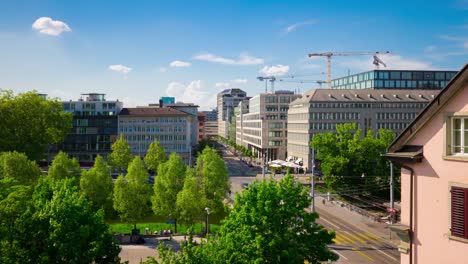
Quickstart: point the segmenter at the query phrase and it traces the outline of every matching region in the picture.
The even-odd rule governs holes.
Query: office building
[[[408,90],[400,89],[396,90],[378,89],[354,89],[350,90],[326,89],[315,89],[307,92],[291,103],[288,113],[288,144],[287,148],[288,160],[293,160],[297,163],[310,169],[312,162],[312,153],[310,142],[314,134],[335,131],[337,124],[356,123],[363,131],[383,129],[390,129],[399,134],[439,92],[439,90]]]
[[[79,160],[81,164],[91,164],[98,154],[104,157],[111,153],[111,146],[116,139],[118,134],[117,125],[117,116],[123,107],[123,103],[117,100],[107,101],[104,94],[93,93],[82,94],[80,99],[76,101],[68,101],[62,102],[65,111],[73,113],[73,128],[62,143],[52,147],[49,153],[49,160],[60,150],[65,152]]]
[[[205,131],[206,115],[207,114],[203,112],[199,112],[197,117],[198,121],[198,128],[197,126],[198,132],[198,142],[200,142],[202,140],[207,138]]]
[[[375,70],[361,73],[335,79],[331,81],[331,88],[334,89],[414,89],[441,89],[446,86],[449,81],[454,77],[457,71],[423,71],[401,70]]]
[[[205,138],[210,139],[216,138],[218,134],[218,127],[217,114],[218,114],[217,110],[212,110],[210,111],[203,111],[201,112],[205,114],[205,121],[204,126]]]
[[[277,92],[260,94],[253,97],[248,102],[240,102],[238,110],[239,112],[236,117],[236,143],[250,149],[260,157],[265,156],[266,160],[285,159],[287,155],[287,114],[290,103],[300,96],[290,91],[275,91]]]
[[[133,155],[138,155],[143,157],[146,153],[150,144],[156,140],[160,142],[168,154],[175,152],[182,156],[188,162],[190,161],[192,148],[197,142],[197,138],[192,137],[194,129],[192,125],[194,117],[190,114],[170,107],[139,107],[135,108],[123,108],[118,117],[118,128],[119,134],[122,134],[129,144]],[[197,120],[195,116],[195,125]]]
[[[218,135],[227,138],[229,137],[228,133],[229,131],[229,124],[233,121],[232,117],[234,116],[234,108],[238,106],[239,102],[247,98],[246,92],[238,88],[234,88],[230,89],[227,89],[217,94],[217,101],[218,119],[217,117],[218,125]]]

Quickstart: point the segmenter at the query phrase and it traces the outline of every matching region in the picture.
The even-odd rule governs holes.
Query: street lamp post
[[[206,226],[206,233],[208,236],[209,232],[209,222],[210,208],[206,207],[205,209],[207,213]]]

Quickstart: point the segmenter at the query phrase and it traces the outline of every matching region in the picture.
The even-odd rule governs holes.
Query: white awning
[[[286,160],[286,161],[290,162],[289,161],[293,160],[293,157],[292,156],[288,156]]]
[[[294,163],[299,164],[303,161],[302,158],[298,158]]]

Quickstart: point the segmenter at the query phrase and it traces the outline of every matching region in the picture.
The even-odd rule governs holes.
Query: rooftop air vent
[[[396,94],[393,95],[394,98],[398,98],[398,95]]]
[[[410,94],[407,94],[406,97],[410,99],[412,98]]]

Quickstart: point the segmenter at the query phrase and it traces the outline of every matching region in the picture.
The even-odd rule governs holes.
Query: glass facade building
[[[331,80],[331,89],[441,89],[445,87],[452,78],[456,75],[457,71],[431,71],[387,70],[372,70],[374,71],[365,72]]]

